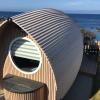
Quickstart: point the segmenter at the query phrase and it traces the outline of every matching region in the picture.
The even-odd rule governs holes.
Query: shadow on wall
[[[11,42],[14,38],[22,36],[21,37],[23,36],[24,37],[27,35],[25,33],[21,34],[14,35],[14,34],[16,31],[17,29],[18,33],[19,33],[20,29],[19,27],[14,24],[9,22],[9,23],[6,24],[4,29],[2,26],[0,29],[0,48],[3,48],[1,49],[0,50],[0,88],[3,89],[3,80],[2,80],[4,76],[3,74],[3,70],[5,65],[4,65],[8,55],[9,50],[9,46]],[[27,65],[31,67],[30,68],[30,70],[28,69],[24,68],[24,70],[22,65],[21,67],[23,70],[30,71],[34,71],[32,70],[31,69],[33,68],[33,69],[37,67],[39,63],[39,62],[34,60],[35,62],[32,61],[33,60],[26,59],[22,59],[19,57],[18,58],[17,57],[15,57],[15,61],[17,59],[18,62],[18,60],[19,59],[20,59],[22,60],[22,64],[24,60],[24,62],[27,60],[27,63],[25,63],[25,68],[27,66]],[[47,100],[49,92],[48,88],[47,87],[46,85],[45,93],[44,94],[44,98],[43,96],[44,100]],[[15,50],[16,51],[19,47],[25,43],[26,42],[23,42],[19,45],[18,46]],[[32,63],[33,64],[34,62],[34,66],[32,68],[31,68]],[[20,66],[20,62],[17,63],[19,63],[19,67]],[[29,65],[30,63],[31,61],[31,64],[31,65],[30,65]],[[1,100],[4,98],[0,99]],[[37,98],[39,98],[38,96]],[[8,25],[9,24],[11,25]],[[13,33],[13,36],[12,34]]]
[[[5,28],[3,27],[0,28],[0,48],[3,48],[1,49],[0,50],[0,86],[2,90],[2,82],[3,74],[3,70],[4,64],[6,60],[8,54],[9,48],[10,43],[14,37],[17,37],[15,36],[11,36],[11,33],[15,31],[13,29],[15,28],[13,27],[20,28],[14,25],[14,24],[9,22],[9,23],[8,22],[5,26],[4,24]],[[9,24],[11,25],[9,27],[8,23]],[[8,38],[9,36],[9,40]]]
[[[94,82],[93,86],[93,90],[92,94],[90,98],[92,98],[89,100],[100,100],[100,61],[97,66],[97,73],[95,77],[94,76],[93,84]]]

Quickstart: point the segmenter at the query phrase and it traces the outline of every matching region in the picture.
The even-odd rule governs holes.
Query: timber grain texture
[[[1,77],[5,77],[7,74],[11,74],[29,79],[44,83],[47,87],[47,94],[48,100],[58,100],[62,98],[68,91],[72,85],[76,77],[80,67],[82,59],[83,51],[83,40],[80,32],[79,29],[75,23],[64,13],[60,11],[52,9],[41,9],[37,10],[25,13],[11,17],[10,21],[8,21],[4,24],[2,26],[0,30],[0,49],[0,57],[1,63],[0,61],[1,71]],[[13,39],[17,38],[18,37],[26,37],[32,40],[38,47],[41,52],[42,61],[40,69],[35,73],[33,74],[26,74],[21,72],[14,67],[9,56],[9,46]],[[9,92],[9,91],[5,91],[5,96],[10,97],[8,96]],[[16,98],[17,94],[15,94]],[[13,93],[9,93],[12,94],[13,96]]]

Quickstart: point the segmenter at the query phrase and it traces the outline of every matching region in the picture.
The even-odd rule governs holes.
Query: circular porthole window
[[[37,45],[35,44],[37,43],[35,43],[31,40],[27,38],[17,38],[13,40],[11,44],[9,50],[10,50],[9,54],[10,52],[10,56],[11,60],[15,67],[21,71],[28,72],[28,73],[33,72],[34,72],[39,69],[41,60],[41,53]]]

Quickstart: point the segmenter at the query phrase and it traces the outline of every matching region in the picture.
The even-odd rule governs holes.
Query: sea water
[[[83,28],[89,31],[91,31],[95,33],[96,33],[96,40],[100,40],[100,32],[97,32],[96,29],[100,29],[100,14],[66,14],[70,16],[75,23],[77,23],[80,28]],[[22,13],[20,12],[0,12],[0,17],[7,17],[5,18],[9,17]]]

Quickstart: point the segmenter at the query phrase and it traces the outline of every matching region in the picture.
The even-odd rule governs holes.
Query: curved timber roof
[[[75,79],[80,67],[82,59],[83,49],[82,37],[79,29],[73,21],[64,13],[57,10],[51,9],[39,9],[41,10],[36,10],[29,12],[21,14],[11,17],[13,22],[23,29],[26,33],[31,35],[35,40],[40,47],[41,47],[48,58],[50,63],[52,66],[53,72],[54,72],[58,89],[57,95],[63,94],[61,95],[63,96],[68,91]],[[62,90],[63,88],[63,92]]]

